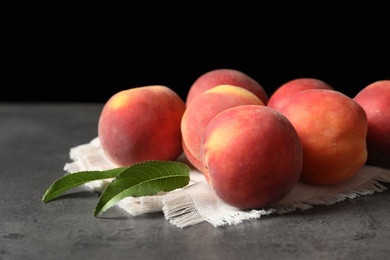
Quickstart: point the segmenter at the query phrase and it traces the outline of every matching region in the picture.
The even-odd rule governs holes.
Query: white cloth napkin
[[[118,202],[117,206],[133,216],[154,212],[163,211],[166,220],[177,227],[182,228],[205,221],[216,227],[241,223],[246,220],[257,219],[264,215],[287,213],[298,209],[305,210],[317,205],[330,205],[348,199],[352,199],[362,195],[367,195],[386,190],[385,186],[380,182],[390,182],[390,170],[372,166],[366,165],[352,178],[339,184],[327,186],[316,186],[299,182],[287,196],[272,207],[258,210],[240,210],[225,203],[215,194],[206,181],[203,175],[189,164],[184,155],[177,159],[187,164],[191,167],[190,178],[190,183],[184,188],[151,196],[135,197],[127,197]],[[70,156],[71,162],[65,164],[64,169],[68,174],[80,171],[106,170],[118,167],[106,157],[100,145],[100,141],[97,136],[91,142],[74,147],[70,149]],[[102,192],[111,180],[107,179],[87,183],[84,185],[97,192]]]

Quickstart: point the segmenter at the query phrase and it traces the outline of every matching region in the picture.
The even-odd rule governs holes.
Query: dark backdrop
[[[293,12],[282,22],[277,20],[284,15],[278,12],[273,15],[271,19],[264,16],[265,9],[258,10],[243,24],[238,24],[238,18],[222,15],[210,22],[199,24],[201,16],[191,16],[187,13],[170,21],[164,12],[152,22],[146,23],[151,14],[144,19],[128,14],[108,19],[100,13],[94,12],[76,14],[73,8],[71,13],[45,12],[23,21],[19,27],[10,27],[10,32],[3,42],[8,44],[3,50],[3,54],[9,56],[7,60],[3,59],[6,68],[2,70],[3,74],[1,102],[106,102],[112,95],[121,90],[134,87],[157,84],[165,85],[173,89],[184,99],[192,83],[202,74],[210,70],[220,68],[231,68],[240,70],[257,80],[265,89],[270,96],[276,88],[289,80],[300,77],[312,77],[320,79],[352,97],[362,88],[376,80],[390,79],[390,41],[386,35],[388,27],[387,16],[375,15],[375,20],[357,12],[349,12],[348,20],[343,10],[323,14],[303,12],[299,15]],[[187,22],[181,21],[183,17],[187,18]],[[28,9],[27,14],[33,14]]]
[[[352,97],[361,89],[374,81],[384,79],[390,79],[390,70],[388,54],[379,50],[371,50],[364,53],[356,53],[350,50],[344,51],[340,50],[341,54],[327,53],[323,50],[308,51],[304,50],[284,50],[280,49],[272,50],[249,50],[241,52],[225,50],[218,50],[214,52],[202,53],[195,49],[189,49],[165,52],[165,49],[146,49],[139,52],[136,51],[101,53],[97,50],[92,51],[84,50],[70,51],[62,50],[47,55],[41,60],[43,64],[34,63],[38,60],[30,60],[24,65],[32,69],[25,68],[26,73],[14,76],[11,82],[7,83],[9,87],[7,93],[0,94],[0,101],[59,102],[104,102],[112,95],[121,90],[134,87],[157,84],[165,85],[173,89],[184,99],[192,83],[202,74],[210,70],[218,68],[232,68],[240,70],[257,80],[265,89],[270,96],[278,86],[289,80],[300,77],[315,77],[328,83],[336,89]]]

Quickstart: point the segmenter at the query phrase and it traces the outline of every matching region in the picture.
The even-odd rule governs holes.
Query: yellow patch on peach
[[[167,86],[157,85],[149,85],[151,86],[138,87],[125,90],[123,90],[115,94],[115,98],[111,98],[108,105],[109,109],[117,110],[124,107],[126,108],[128,103],[132,100],[137,98],[137,97],[141,92],[138,91],[138,89],[142,88],[142,91],[149,91],[152,93],[156,93],[156,95],[160,95],[157,93],[161,92],[165,93],[167,90],[166,91]],[[143,92],[141,95],[145,95]]]
[[[111,99],[108,105],[108,108],[112,110],[116,110],[126,106],[126,105],[131,97],[132,96],[128,95],[128,92],[132,91],[132,89],[128,90],[125,90],[115,94],[115,98]]]
[[[209,153],[213,153],[222,149],[225,144],[231,134],[230,127],[229,129],[225,128],[219,128],[214,131],[210,135],[207,142],[204,146],[204,147]]]
[[[245,89],[241,88],[242,87],[235,86],[233,86],[237,88],[232,88],[233,85],[223,84],[222,85],[218,85],[217,88],[215,87],[211,89],[207,90],[207,92],[214,93],[229,93],[229,94],[241,96],[242,95],[250,97],[254,96],[254,94]]]

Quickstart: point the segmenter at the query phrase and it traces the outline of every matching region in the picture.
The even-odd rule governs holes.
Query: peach
[[[225,110],[213,118],[205,129],[202,144],[201,162],[206,179],[218,196],[228,204],[241,209],[252,209],[270,206],[283,198],[291,191],[298,181],[301,173],[303,156],[301,143],[297,132],[289,120],[282,114],[276,110],[265,106],[253,105],[242,105]]]
[[[251,92],[243,88],[231,85],[223,84],[224,85],[219,85],[204,92],[195,97],[187,107],[183,115],[181,123],[181,128],[184,152],[191,163],[198,169],[200,165],[200,148],[204,130],[206,126],[213,117],[224,110],[235,106],[251,104],[254,105],[264,105],[264,103],[255,95]]]
[[[231,69],[223,68],[225,69],[215,69],[207,72],[201,75],[194,81],[189,90],[186,99],[186,103],[187,105],[198,95],[209,89],[219,85],[226,84],[241,87],[248,90],[253,93],[265,104],[266,104],[268,100],[268,96],[264,88],[254,79],[248,75],[239,70]]]
[[[357,93],[357,94],[353,99],[361,105],[367,114],[368,122],[367,144],[368,156],[367,164],[386,168],[390,168],[390,80],[379,80],[368,85]]]
[[[286,103],[288,99],[295,94],[305,90],[312,89],[327,89],[334,90],[330,85],[323,81],[315,78],[296,78],[285,83],[278,87],[269,98],[267,106],[279,110]]]
[[[303,149],[303,167],[301,176],[301,180],[308,183],[316,185],[327,185],[339,183],[355,175],[365,163],[367,158],[366,140],[368,123],[366,115],[362,107],[353,99],[338,91],[325,89],[312,89],[300,92],[291,97],[285,105],[281,107],[280,112],[286,116],[292,123],[296,129],[300,138]]]
[[[202,171],[201,163],[199,159],[192,154],[188,149],[183,139],[182,141],[182,145],[184,154],[188,161],[194,168],[200,171]]]
[[[182,116],[186,108],[185,104],[178,94],[168,87],[160,85],[152,85],[128,89],[119,92],[113,95],[105,104],[100,115],[98,125],[98,135],[103,150],[109,159],[119,166],[126,166],[146,160],[175,160],[178,156],[182,154],[181,135],[180,125]]]

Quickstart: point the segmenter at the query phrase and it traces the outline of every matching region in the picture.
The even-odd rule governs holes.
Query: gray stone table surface
[[[69,160],[69,149],[74,146],[88,142],[97,136],[97,123],[103,104],[85,103],[4,103],[0,105],[0,193],[1,197],[0,218],[0,259],[73,259],[266,259],[390,259],[390,190],[348,200],[329,206],[318,206],[304,211],[298,210],[288,214],[267,216],[257,220],[247,221],[240,224],[217,228],[205,222],[181,229],[169,223],[160,212],[141,215],[134,217],[115,207],[106,212],[103,217],[93,217],[93,211],[98,199],[98,194],[82,187],[75,188],[54,201],[44,204],[41,200],[43,194],[52,182],[64,175],[63,167]]]

